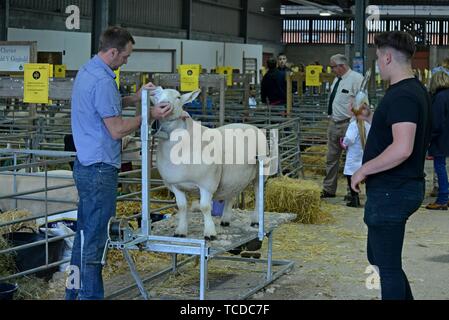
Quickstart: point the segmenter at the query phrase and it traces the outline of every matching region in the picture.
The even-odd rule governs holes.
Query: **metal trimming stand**
[[[109,221],[108,232],[108,239],[103,256],[102,263],[105,264],[106,257],[108,248],[122,250],[136,284],[118,291],[106,298],[113,298],[137,286],[144,300],[151,298],[144,286],[144,282],[153,280],[162,275],[175,271],[183,265],[191,261],[198,255],[200,263],[200,288],[199,300],[205,300],[206,292],[208,268],[208,261],[213,258],[223,260],[235,260],[262,263],[267,263],[266,275],[264,281],[237,297],[241,299],[245,299],[266,286],[293,268],[294,262],[286,260],[272,260],[272,244],[273,240],[272,233],[275,227],[265,230],[264,221],[264,163],[271,159],[264,157],[258,157],[259,171],[259,217],[259,229],[257,234],[253,233],[225,247],[216,248],[212,247],[205,240],[159,236],[151,235],[150,202],[150,162],[149,158],[150,144],[150,131],[149,120],[149,102],[148,91],[142,90],[142,124],[141,128],[142,156],[142,218],[141,229],[135,231],[131,229],[127,221],[113,218]],[[172,266],[159,272],[147,279],[142,280],[129,253],[129,250],[141,250],[172,254]],[[227,256],[219,256],[254,239],[264,240],[265,235],[268,239],[268,259],[260,259],[242,258]],[[190,259],[178,263],[177,254],[192,255]],[[280,270],[273,272],[273,266],[281,266]]]

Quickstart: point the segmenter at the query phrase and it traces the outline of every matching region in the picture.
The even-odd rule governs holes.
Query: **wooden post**
[[[201,86],[202,102],[202,109],[203,115],[206,115],[207,113],[207,106],[208,92],[208,88],[204,86],[202,88]]]
[[[243,106],[247,109],[249,109],[250,88],[250,86],[251,78],[249,74],[244,74],[243,76],[244,94],[244,98],[243,96],[244,101],[243,102]]]
[[[226,78],[223,76],[220,80],[220,100],[219,119],[219,125],[222,126],[224,125],[225,119],[225,98],[226,82]]]

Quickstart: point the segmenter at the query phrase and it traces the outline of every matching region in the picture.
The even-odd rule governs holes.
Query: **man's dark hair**
[[[281,56],[285,56],[287,55],[283,52],[282,52],[278,54],[278,58]]]
[[[267,60],[267,66],[269,70],[275,69],[277,66],[277,61],[275,59],[271,58]]]
[[[125,50],[128,43],[131,42],[134,46],[135,42],[134,39],[130,33],[125,29],[118,27],[110,27],[101,34],[100,41],[99,51],[104,52],[112,48],[116,48],[120,52]]]
[[[401,31],[393,31],[391,32],[384,32],[379,34],[375,36],[374,42],[377,48],[381,49],[387,47],[392,48],[400,52],[409,60],[414,56],[416,49],[415,41],[412,36],[408,33]]]

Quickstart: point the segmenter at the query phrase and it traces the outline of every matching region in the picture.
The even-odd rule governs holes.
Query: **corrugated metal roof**
[[[449,0],[370,0],[369,5],[409,5],[411,6],[416,5],[449,5]],[[355,0],[309,0],[312,2],[322,5],[336,5],[342,7],[350,7],[355,5]],[[289,5],[297,5],[296,3],[286,0],[282,0],[280,4]]]

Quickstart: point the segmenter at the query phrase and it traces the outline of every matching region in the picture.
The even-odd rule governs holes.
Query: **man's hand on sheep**
[[[154,107],[151,108],[151,118],[156,119],[158,120],[163,119],[168,116],[172,113],[173,109],[172,105],[166,102],[156,104]]]

